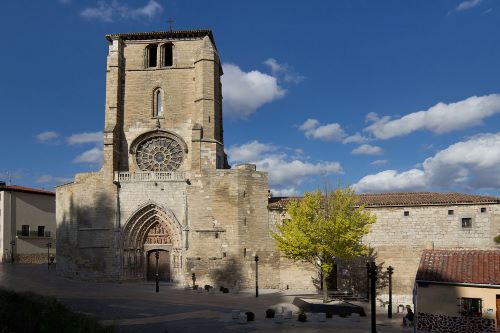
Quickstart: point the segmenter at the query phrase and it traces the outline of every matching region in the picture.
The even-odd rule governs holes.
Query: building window
[[[247,250],[245,247],[243,252],[244,254],[245,259],[247,256]]]
[[[410,216],[409,211],[404,211],[404,216],[409,216],[409,214]]]
[[[462,228],[471,228],[472,226],[472,218],[462,218],[461,221]]]
[[[38,226],[38,237],[44,237],[45,235],[45,226]]]
[[[454,215],[454,210],[448,210],[448,215]]]
[[[227,257],[227,253],[225,252],[221,253],[223,254],[223,258],[226,258]]]
[[[164,67],[168,67],[173,65],[173,45],[170,43],[166,43],[168,44],[163,44],[161,49],[162,51],[162,66]]]
[[[460,311],[462,316],[473,317],[481,317],[482,311],[482,299],[478,298],[461,298]]]
[[[219,237],[219,233],[217,232],[215,232],[215,238],[218,239]]]
[[[157,65],[157,50],[158,46],[155,44],[151,44],[146,47],[146,66],[147,68],[156,67]]]
[[[244,217],[243,222],[244,226],[248,225],[247,224],[247,219],[248,218]]]
[[[480,209],[481,213],[486,213],[486,207],[483,207]]]
[[[162,90],[158,88],[158,89],[155,90],[153,94],[153,117],[159,117],[163,116],[163,106],[162,102],[163,96]]]
[[[30,226],[28,225],[22,225],[21,236],[29,236]]]

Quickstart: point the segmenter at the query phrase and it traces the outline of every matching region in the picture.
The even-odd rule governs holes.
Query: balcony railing
[[[17,233],[17,237],[22,238],[49,238],[51,237],[51,233],[50,231],[38,232],[37,230],[26,232],[21,231],[23,230],[17,230],[16,235]]]
[[[189,176],[187,172],[115,172],[114,180],[117,182],[150,182],[155,181],[162,182],[185,181],[187,180]]]

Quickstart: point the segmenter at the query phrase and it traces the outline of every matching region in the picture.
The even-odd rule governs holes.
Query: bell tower
[[[102,171],[109,176],[124,172],[200,172],[204,170],[219,169],[227,167],[223,144],[221,78],[222,69],[212,33],[208,30],[189,30],[183,31],[113,34],[107,35],[109,50],[107,59],[106,102],[104,140],[104,162]]]

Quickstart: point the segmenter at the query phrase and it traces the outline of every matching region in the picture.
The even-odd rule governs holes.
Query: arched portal
[[[152,202],[144,205],[137,209],[125,223],[122,233],[123,254],[122,267],[122,274],[124,278],[133,278],[154,279],[156,272],[156,252],[158,252],[158,272],[161,280],[170,281],[180,280],[181,274],[183,256],[182,249],[182,229],[180,224],[175,216],[170,210]]]

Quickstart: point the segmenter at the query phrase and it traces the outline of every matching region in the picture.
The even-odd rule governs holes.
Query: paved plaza
[[[298,322],[295,318],[279,325],[270,319],[265,319],[265,310],[271,307],[290,307],[294,298],[304,294],[277,292],[273,290],[261,290],[259,298],[255,298],[254,291],[244,291],[226,294],[218,293],[210,294],[206,292],[200,293],[164,284],[160,285],[160,292],[156,294],[154,283],[95,283],[72,280],[59,277],[52,267],[49,271],[45,265],[2,264],[0,268],[0,286],[18,291],[30,291],[55,297],[75,311],[95,316],[107,324],[114,324],[120,332],[146,332],[150,333],[199,332],[250,332],[255,333],[272,332],[303,333],[332,332],[341,333],[345,332],[360,333],[370,332],[370,324],[369,317],[361,317],[359,323],[350,318],[342,318],[338,316],[320,323],[309,315],[307,323]],[[413,332],[412,328],[405,328],[400,326],[402,319],[399,314],[392,320],[388,320],[386,312],[378,314],[378,333]],[[244,324],[239,324],[231,319],[231,311],[235,309],[254,312],[256,316],[255,321]],[[368,310],[368,304],[364,302],[363,306]]]

